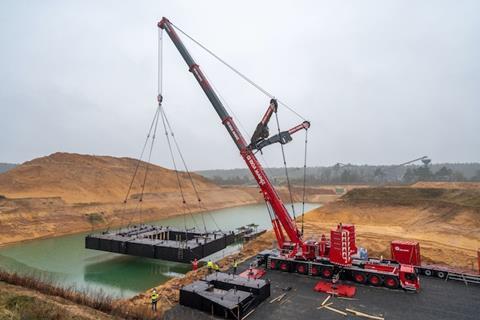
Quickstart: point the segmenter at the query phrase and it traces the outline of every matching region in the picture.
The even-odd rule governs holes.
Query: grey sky
[[[479,120],[480,116],[480,36],[480,1],[353,1],[1,1],[0,6],[0,162],[21,162],[58,151],[133,157],[138,155],[156,106],[157,49],[157,21],[165,16],[260,84],[291,105],[312,122],[309,138],[309,165],[331,165],[337,162],[381,164],[401,162],[427,154],[436,162],[471,162],[480,160]],[[165,38],[164,77],[165,106],[190,166],[194,169],[243,167],[243,163],[213,109],[169,40]],[[268,98],[254,90],[185,39],[187,47],[250,134],[268,105]],[[288,164],[301,166],[303,155],[303,133],[286,147]],[[163,136],[159,135],[153,158],[154,162],[170,167]],[[281,166],[281,154],[278,145],[265,151],[265,158],[269,166]],[[282,108],[278,113],[284,130],[301,120]]]

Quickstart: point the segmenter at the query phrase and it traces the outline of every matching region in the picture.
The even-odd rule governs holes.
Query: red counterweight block
[[[396,240],[391,242],[391,258],[396,261],[402,264],[405,264],[419,266],[421,265],[420,246],[418,242],[414,241],[408,241]]]
[[[350,239],[350,235],[349,230],[342,227],[342,225],[338,225],[337,229],[331,229],[331,236],[330,261],[334,264],[345,266],[351,265],[352,261],[351,254]]]
[[[349,237],[350,251],[352,255],[357,253],[356,240],[355,226],[352,224],[343,224],[342,227],[343,229],[347,229],[349,232]]]

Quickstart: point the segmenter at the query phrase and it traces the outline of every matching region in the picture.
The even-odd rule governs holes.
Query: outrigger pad
[[[335,284],[335,285],[330,282],[324,281],[320,281],[314,286],[314,291],[328,293],[326,294],[331,294],[335,296],[352,297],[354,296],[356,292],[356,288],[353,286],[346,285],[342,284]]]

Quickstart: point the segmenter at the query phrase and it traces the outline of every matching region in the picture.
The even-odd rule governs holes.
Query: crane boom
[[[253,152],[252,148],[249,148],[244,138],[235,123],[233,119],[228,113],[207,79],[186,48],[176,32],[172,24],[165,16],[158,24],[158,27],[166,31],[168,35],[183,58],[194,76],[219,116],[222,123],[232,138],[247,166],[253,175],[260,188],[268,207],[273,211],[273,215],[270,215],[275,234],[280,248],[289,245],[292,249],[291,254],[294,255],[300,247],[303,247],[302,235],[300,233],[271,182],[268,178],[266,173]],[[163,97],[159,97],[160,102]]]

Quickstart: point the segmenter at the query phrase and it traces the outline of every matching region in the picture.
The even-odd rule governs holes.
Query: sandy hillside
[[[420,181],[422,182],[417,182],[411,186],[414,188],[431,188],[452,189],[480,189],[480,183],[478,182],[426,182]]]
[[[145,171],[146,163],[141,163],[127,205],[123,201],[137,164],[135,159],[62,153],[56,153],[49,156],[32,160],[0,175],[0,245],[30,239],[49,237],[102,228],[155,220],[174,215],[182,214],[185,210],[179,191],[175,172],[155,165],[150,165],[142,204],[138,200]],[[187,173],[180,173],[181,182],[190,212],[196,212],[206,209],[216,209],[259,202],[259,197],[256,190],[222,188],[197,174],[191,174],[204,206],[199,207]]]
[[[258,188],[246,187],[220,187],[198,175],[192,174],[203,205],[199,205],[187,174],[181,173],[181,180],[188,208],[183,203],[178,188],[175,172],[158,166],[150,166],[143,201],[139,203],[139,194],[146,164],[141,162],[138,177],[133,184],[133,188],[126,206],[123,201],[137,163],[135,159],[60,153],[56,153],[49,156],[32,160],[0,175],[0,245],[31,239],[56,236],[91,230],[156,220],[189,212],[196,212],[257,203],[263,201]],[[311,189],[307,193],[306,202],[325,202],[334,200],[338,197],[331,191]],[[285,199],[289,199],[286,188],[279,188],[279,194]],[[294,191],[294,200],[301,201],[302,196]]]
[[[29,161],[7,172],[0,175],[0,194],[10,198],[39,197],[61,197],[64,201],[73,203],[120,201],[124,198],[138,162],[134,159],[128,158],[118,158],[107,156],[97,156],[63,153],[55,153],[48,156]],[[150,193],[174,191],[178,188],[175,172],[155,165],[149,165],[145,192]],[[147,164],[141,161],[132,190],[132,194],[140,192]],[[195,182],[199,189],[210,189],[219,187],[198,175],[192,174]],[[187,174],[183,173],[180,175],[182,184],[187,189],[191,189]]]

